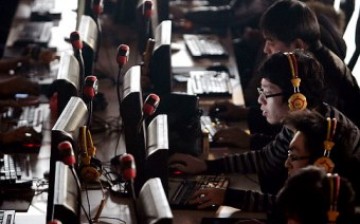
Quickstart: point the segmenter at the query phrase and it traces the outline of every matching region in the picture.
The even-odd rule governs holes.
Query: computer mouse
[[[185,165],[185,163],[181,162],[175,162],[170,164],[169,164],[168,168],[169,170],[169,174],[172,176],[178,176],[183,175],[186,173],[184,172],[178,168],[178,165]]]

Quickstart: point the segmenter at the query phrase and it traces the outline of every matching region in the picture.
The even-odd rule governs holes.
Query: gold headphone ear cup
[[[98,168],[95,167],[91,165],[87,166],[85,166],[81,168],[80,174],[83,180],[87,182],[93,182],[97,181],[100,176],[101,176],[101,172],[99,172]]]
[[[306,109],[307,105],[307,101],[305,96],[301,93],[293,93],[288,100],[288,105],[291,111],[302,110]]]
[[[328,173],[332,173],[335,166],[332,160],[328,157],[323,156],[323,157],[320,158],[315,161],[314,165],[318,167],[322,168]]]

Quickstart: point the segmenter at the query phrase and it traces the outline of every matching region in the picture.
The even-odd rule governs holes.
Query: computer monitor
[[[63,53],[60,59],[59,66],[56,79],[52,82],[48,88],[47,95],[50,99],[51,105],[51,113],[52,117],[56,119],[61,113],[64,109],[68,102],[72,96],[80,96],[80,82],[84,81],[80,75],[80,69],[79,64],[76,58],[72,55],[67,53]]]
[[[148,180],[149,178],[159,177],[161,181],[165,192],[167,196],[168,194],[168,161],[169,139],[167,114],[159,114],[151,120],[147,128],[147,153],[145,165],[146,175]]]
[[[140,55],[143,54],[146,48],[146,45],[149,38],[154,38],[153,25],[154,24],[153,20],[156,20],[156,24],[158,24],[157,16],[155,12],[154,5],[151,3],[154,1],[148,0],[140,0],[136,8],[136,14],[135,18],[137,34],[138,51]],[[150,8],[151,5],[151,10]]]
[[[169,19],[160,23],[157,27],[155,31],[155,44],[152,56],[151,57],[149,67],[149,77],[153,86],[153,92],[159,95],[165,95],[170,93],[172,88],[172,80],[171,57],[171,29],[172,23]]]
[[[169,143],[169,155],[177,152],[180,153],[190,154],[194,156],[200,156],[203,150],[202,145],[202,134],[200,121],[200,117],[202,113],[199,107],[199,98],[195,95],[188,94],[184,93],[170,93],[172,94],[165,95],[161,97],[161,102],[158,107],[154,115],[154,116],[158,116],[162,114],[166,114],[168,123]]]
[[[125,139],[126,152],[133,155],[135,160],[137,172],[137,176],[135,180],[135,189],[137,195],[143,183],[145,178],[144,173],[144,164],[146,155],[145,146],[145,125],[143,121],[142,115],[143,99],[140,81],[141,77],[141,70],[140,65],[133,66],[125,73],[124,78],[123,87],[121,97],[120,111],[121,117],[123,124],[123,131]]]
[[[61,178],[68,180],[70,178],[64,178],[60,176],[56,176],[56,162],[61,160],[60,155],[58,148],[59,143],[65,141],[69,141],[72,145],[72,146],[76,154],[78,132],[79,128],[85,125],[88,117],[88,111],[86,105],[81,98],[77,97],[71,97],[71,98],[57,120],[51,131],[51,155],[50,160],[49,183],[48,195],[47,216],[48,221],[52,219],[54,214],[59,214],[57,218],[66,220],[66,217],[62,217],[62,213],[55,210],[63,206],[68,206],[66,205],[60,205],[54,206],[54,199],[56,196],[57,190],[59,190],[59,185],[55,185],[55,180]],[[73,195],[67,195],[69,200],[78,200],[77,196]],[[78,211],[78,208],[73,207],[71,210]],[[79,204],[67,202],[73,205],[79,206]],[[62,181],[58,183],[66,184],[66,181]],[[71,214],[75,217],[79,214]],[[71,185],[75,188],[76,188],[76,185]]]
[[[82,15],[80,21],[77,31],[78,31],[81,39],[82,39],[83,43],[82,56],[83,54],[84,64],[85,76],[93,75],[94,66],[94,62],[96,57],[98,47],[97,47],[99,35],[98,30],[97,24],[96,23],[92,17],[87,15]]]

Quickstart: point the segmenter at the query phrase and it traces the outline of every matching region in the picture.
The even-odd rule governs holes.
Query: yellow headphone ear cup
[[[99,180],[97,179],[101,176],[101,172],[95,167],[91,165],[86,166],[82,167],[80,173],[83,180],[87,182],[94,182]]]
[[[305,96],[301,93],[293,93],[288,100],[288,105],[291,111],[302,110],[306,109],[307,105],[307,101]]]
[[[332,160],[328,157],[323,156],[323,157],[320,158],[315,161],[314,165],[318,167],[322,168],[328,173],[332,173],[335,166],[335,165]]]

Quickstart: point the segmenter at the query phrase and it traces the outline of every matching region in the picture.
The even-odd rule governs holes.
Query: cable
[[[79,179],[73,166],[69,166],[69,170],[70,169],[73,176],[75,180],[78,191],[78,192],[80,195],[82,191],[81,190],[81,185]],[[80,207],[81,207],[89,223],[90,224],[92,224],[92,221],[89,214],[90,214],[90,210],[89,213],[87,213],[85,207],[84,209],[83,203],[80,203]],[[88,202],[89,206],[91,205]],[[54,217],[51,218],[54,219]],[[54,212],[54,207],[53,210]],[[53,213],[52,216],[54,215]]]

